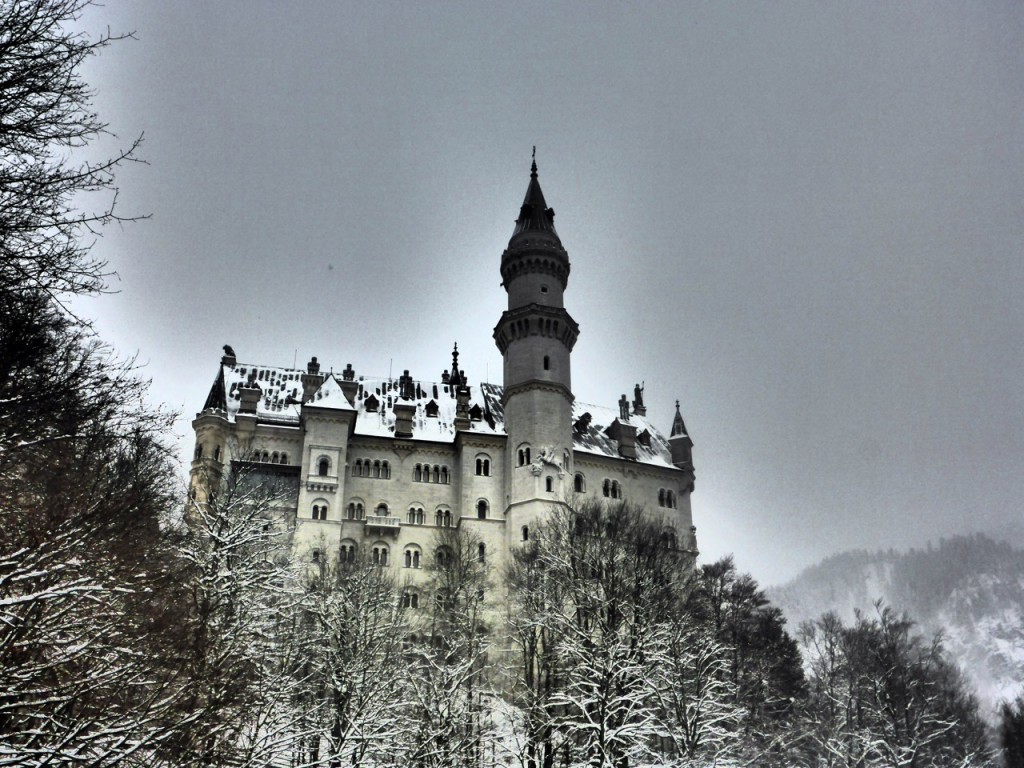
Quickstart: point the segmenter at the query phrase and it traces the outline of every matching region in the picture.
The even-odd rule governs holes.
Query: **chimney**
[[[311,401],[324,380],[324,376],[319,373],[320,367],[317,357],[313,356],[307,365],[307,372],[301,376],[301,380],[303,388],[303,403]]]
[[[404,438],[408,438],[413,436],[413,420],[416,410],[416,406],[411,403],[404,403],[397,400],[393,407],[393,411],[396,417],[395,428],[395,437]]]
[[[255,414],[262,392],[260,387],[256,382],[256,372],[252,371],[249,375],[248,380],[245,384],[239,387],[240,400],[239,413]]]
[[[341,379],[339,383],[343,393],[350,405],[355,405],[355,400],[358,390],[358,384],[355,380],[355,373],[350,362],[342,372]]]

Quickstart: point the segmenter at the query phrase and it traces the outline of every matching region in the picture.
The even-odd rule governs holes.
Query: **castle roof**
[[[415,406],[412,441],[452,442],[455,438],[456,385],[441,383],[414,382],[409,397],[402,398],[399,379],[362,377],[355,381],[356,389],[354,404],[349,402],[333,373],[328,373],[307,406],[356,411],[355,436],[393,437],[396,419],[393,408],[397,401]],[[261,390],[255,413],[259,422],[296,427],[300,424],[303,370],[238,363],[234,365],[222,364],[206,402],[205,409],[223,410],[230,421],[235,421],[240,405],[240,388],[252,377]],[[576,402],[573,407],[573,438],[575,451],[620,459],[616,442],[605,431],[617,419],[649,434],[646,444],[636,441],[636,462],[672,468],[671,452],[666,438],[645,417],[634,414],[623,420],[618,409]],[[470,432],[485,435],[504,435],[503,386],[482,382],[470,390]]]

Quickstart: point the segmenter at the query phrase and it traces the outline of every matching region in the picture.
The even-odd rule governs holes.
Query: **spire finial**
[[[537,178],[536,152],[536,147],[534,144],[532,155],[531,174],[531,178]]]

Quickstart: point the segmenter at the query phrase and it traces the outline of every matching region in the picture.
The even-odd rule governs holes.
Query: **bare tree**
[[[320,544],[317,561],[309,564],[305,580],[306,592],[298,625],[297,644],[304,648],[302,661],[296,668],[303,682],[303,693],[297,703],[301,712],[302,751],[298,758],[303,765],[355,766],[377,765],[401,751],[404,740],[402,733],[411,726],[406,721],[407,680],[404,670],[403,646],[408,629],[395,584],[385,568],[361,556],[343,559],[330,556],[327,545]]]
[[[284,759],[293,752],[294,726],[290,719],[291,698],[297,693],[294,673],[297,653],[292,628],[301,595],[289,564],[290,541],[286,515],[288,493],[266,478],[237,465],[223,473],[211,473],[200,493],[190,495],[179,552],[184,565],[180,577],[181,599],[186,607],[178,633],[180,686],[175,740],[168,747],[174,765],[264,765],[276,758]]]
[[[853,626],[845,627],[833,616],[828,615],[801,630],[811,669],[811,689],[808,714],[813,764],[835,766],[890,766],[924,768],[990,765],[984,725],[979,717],[976,700],[968,693],[958,671],[945,657],[940,637],[928,641],[913,632],[913,622],[879,603],[875,619],[858,614]]]
[[[423,615],[419,620],[417,634],[420,639],[408,652],[411,697],[409,719],[413,726],[406,764],[428,768],[456,768],[479,765],[485,754],[491,750],[488,717],[494,692],[491,687],[488,653],[492,628],[485,606],[489,579],[489,567],[482,543],[463,528],[440,528],[434,538],[434,552]]]
[[[92,238],[101,225],[124,220],[117,210],[114,172],[126,163],[136,161],[139,138],[113,156],[97,161],[69,161],[69,152],[82,150],[108,130],[92,108],[92,93],[80,74],[82,63],[120,37],[102,34],[94,38],[75,30],[91,0],[3,0],[0,4],[0,291],[38,289],[50,296],[93,293],[105,287],[105,262],[92,255]],[[100,202],[96,208],[84,210],[78,207],[98,193]]]

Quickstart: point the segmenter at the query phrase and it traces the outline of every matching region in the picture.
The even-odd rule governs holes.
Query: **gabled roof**
[[[311,405],[317,407],[351,411],[355,409],[348,401],[339,383],[332,373],[328,375],[315,394],[312,400],[306,405]]]

